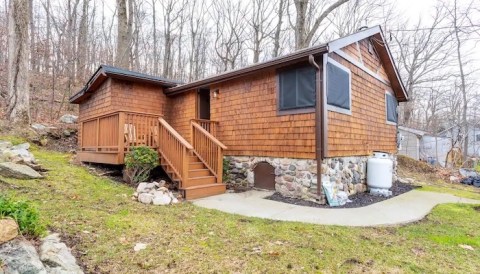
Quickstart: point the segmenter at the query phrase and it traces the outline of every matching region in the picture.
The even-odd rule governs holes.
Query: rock
[[[2,244],[11,240],[18,236],[18,229],[19,229],[18,225],[15,220],[11,219],[0,219],[0,244]]]
[[[34,123],[36,124],[32,124],[31,127],[33,129],[38,133],[43,134],[47,132],[47,126],[46,126],[42,124]]]
[[[4,273],[10,273],[12,274],[23,273],[48,274],[44,266],[40,260],[36,251],[33,245],[28,242],[16,239],[0,245],[0,263],[1,261],[3,266],[0,269],[4,271]]]
[[[6,149],[8,149],[12,147],[13,146],[11,142],[7,141],[0,141],[0,152]]]
[[[136,243],[136,245],[134,247],[134,251],[136,252],[146,249],[147,245],[148,244],[142,243]]]
[[[459,247],[467,250],[473,251],[475,250],[472,246],[463,244],[459,244]]]
[[[75,257],[71,253],[68,247],[63,243],[62,243],[58,234],[54,233],[44,238],[42,243],[40,247],[40,259],[46,266],[48,273],[63,274],[71,273],[74,274],[79,274],[84,272],[81,269],[77,264]]]
[[[60,120],[60,122],[68,124],[73,124],[77,122],[78,118],[79,117],[71,114],[66,114],[62,116],[61,116],[59,120]]]
[[[23,144],[16,145],[12,147],[12,150],[28,150],[30,148],[30,144],[28,143],[21,143]]]
[[[169,190],[165,187],[161,187],[157,189],[159,190],[158,191],[165,193],[169,192]]]
[[[0,163],[0,175],[5,176],[3,177],[8,177],[20,179],[32,179],[43,178],[43,176],[36,171],[31,168],[31,167],[24,165],[17,164],[15,163],[8,162],[4,163]]]
[[[66,129],[67,130],[65,130],[61,133],[63,133],[63,136],[68,137],[72,136],[71,135],[71,132],[70,131]]]
[[[156,187],[156,183],[147,183],[146,188],[151,189],[155,189]]]
[[[167,205],[171,203],[172,199],[168,193],[164,193],[164,192],[157,191],[154,196],[152,201],[154,205]]]
[[[136,191],[139,193],[141,193],[145,192],[145,189],[148,183],[144,182],[141,182],[137,187]]]
[[[140,193],[138,197],[138,201],[145,204],[150,204],[152,202],[154,195],[150,193]]]

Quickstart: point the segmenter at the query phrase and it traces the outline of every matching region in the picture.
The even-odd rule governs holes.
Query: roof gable
[[[362,40],[369,38],[384,67],[395,95],[399,101],[408,101],[409,96],[400,77],[399,71],[396,66],[390,50],[386,41],[382,30],[380,26],[375,26],[362,31],[360,31],[351,35],[334,40],[328,43],[328,51],[329,53],[338,51],[347,46]]]
[[[163,87],[173,87],[183,83],[181,82],[164,78],[141,73],[107,65],[100,65],[100,66],[88,81],[86,85],[76,94],[69,98],[70,103],[79,103],[84,100],[90,97],[91,93],[95,92],[96,89],[108,78],[118,79],[123,80],[144,83],[146,83]]]

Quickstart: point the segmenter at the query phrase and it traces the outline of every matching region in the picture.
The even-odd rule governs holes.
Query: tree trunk
[[[321,24],[333,10],[344,4],[350,0],[338,0],[334,3],[328,7],[316,18],[314,23],[310,30],[307,29],[307,9],[309,4],[309,0],[294,0],[296,10],[297,14],[296,15],[295,36],[295,40],[296,50],[301,49],[309,46],[314,36]]]
[[[274,40],[273,57],[277,57],[279,55],[280,47],[280,38],[282,23],[284,22],[282,22],[284,10],[285,0],[280,0],[279,3],[278,12],[277,17],[278,15],[278,19],[275,31]]]
[[[28,125],[30,122],[29,99],[29,70],[28,66],[29,50],[29,0],[11,0],[10,5],[8,34],[8,51],[9,55],[8,66],[8,79],[7,116],[10,121],[19,125]]]
[[[116,54],[115,65],[122,68],[128,68],[129,64],[130,41],[129,41],[127,9],[127,5],[126,0],[117,0],[117,13],[118,11],[117,20],[117,41]]]
[[[76,60],[77,62],[78,78],[80,81],[84,81],[85,73],[85,68],[87,60],[87,53],[88,21],[87,19],[88,15],[88,8],[89,0],[83,0],[82,11],[82,15],[80,21],[80,27],[78,41],[77,40],[78,57]]]

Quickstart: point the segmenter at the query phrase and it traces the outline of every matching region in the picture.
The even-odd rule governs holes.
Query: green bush
[[[151,170],[157,166],[159,161],[158,154],[156,151],[148,147],[143,146],[139,146],[131,149],[130,153],[126,154],[125,161],[126,173],[131,183],[137,184],[138,183],[147,180],[149,176]]]
[[[225,182],[229,179],[230,167],[230,160],[226,158],[223,158],[223,174],[222,178],[223,182]]]
[[[10,217],[14,219],[18,223],[19,227],[21,233],[32,236],[42,236],[46,231],[45,226],[41,224],[39,216],[38,210],[34,207],[27,201],[16,201],[13,199],[4,195],[0,195],[0,218]]]

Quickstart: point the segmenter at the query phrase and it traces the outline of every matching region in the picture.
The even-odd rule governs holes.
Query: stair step
[[[200,162],[201,162],[199,158],[196,156],[188,156],[189,158],[189,163]]]
[[[193,186],[180,189],[183,191],[185,200],[189,200],[196,199],[225,193],[226,189],[226,184],[216,183],[214,184],[209,184],[197,186]]]
[[[216,179],[215,176],[203,176],[201,177],[195,177],[189,178],[187,184],[189,185],[183,185],[186,187],[190,187],[202,185],[212,184],[216,183]]]
[[[210,170],[206,169],[190,169],[188,175],[189,173],[189,178],[201,177],[208,176],[212,176]]]
[[[205,166],[202,162],[198,161],[200,162],[190,162],[189,165],[189,170],[196,169],[204,169],[205,167]]]

